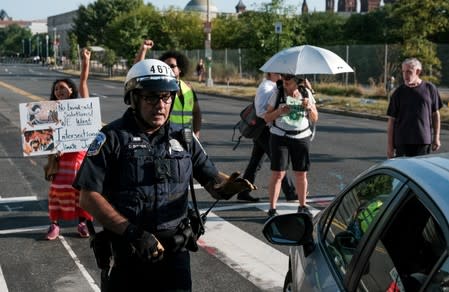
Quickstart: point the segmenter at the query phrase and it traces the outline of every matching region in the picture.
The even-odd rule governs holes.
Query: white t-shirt
[[[289,105],[291,109],[290,114],[278,117],[275,121],[276,126],[270,126],[270,132],[279,136],[284,136],[285,132],[282,130],[289,131],[299,131],[306,130],[296,135],[291,135],[287,134],[286,136],[293,138],[298,139],[304,138],[312,135],[308,118],[308,113],[302,106],[302,95],[299,99],[289,96],[285,96],[285,104]],[[273,92],[268,102],[272,107],[275,107],[278,95],[278,91],[276,87],[276,88]],[[316,102],[310,90],[306,89],[308,93],[309,103],[315,104]],[[279,106],[283,104],[281,103]]]
[[[273,92],[277,87],[276,88],[276,83],[268,79],[264,79],[260,84],[257,89],[254,102],[257,116],[263,118],[267,110],[267,105],[269,100],[273,93]]]

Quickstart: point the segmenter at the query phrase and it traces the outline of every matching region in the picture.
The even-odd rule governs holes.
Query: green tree
[[[315,12],[315,13],[303,15],[301,18],[303,22],[305,33],[306,43],[315,46],[332,45],[346,44],[344,37],[344,25],[347,19],[335,13],[325,12]]]
[[[212,48],[215,49],[237,48],[240,46],[235,46],[236,44],[235,38],[238,36],[244,27],[242,22],[238,18],[234,16],[224,15],[220,15],[216,18],[212,20]]]
[[[144,39],[152,39],[155,43],[154,50],[166,50],[171,49],[184,50],[200,48],[204,45],[203,21],[198,13],[187,13],[170,9],[161,13],[156,10],[152,5],[133,10],[114,19],[107,28],[105,33],[107,37],[107,46],[116,51],[127,60],[132,61],[139,47]]]
[[[11,56],[17,56],[21,55],[23,50],[23,46],[22,41],[25,41],[25,54],[30,56],[29,45],[28,39],[32,38],[31,31],[27,28],[21,28],[18,24],[13,24],[1,29],[0,30],[0,55]]]
[[[107,67],[108,71],[108,76],[111,77],[112,77],[113,73],[113,67],[117,62],[118,59],[114,51],[108,48],[104,48],[106,49],[101,53],[99,57],[99,61],[105,66]]]
[[[152,5],[148,6],[145,6],[139,9],[136,9],[115,18],[109,25],[105,33],[107,37],[106,46],[115,51],[117,55],[127,59],[129,64],[132,64],[136,53],[143,40],[149,38],[155,40],[155,49],[160,49],[160,45],[158,41],[155,37],[161,35],[161,16]]]
[[[241,14],[237,17],[231,16],[218,18],[213,21],[212,30],[212,46],[214,49],[235,48],[241,48],[246,49],[246,54],[242,57],[244,66],[252,68],[257,72],[259,67],[270,57],[279,50],[296,45],[303,44],[305,40],[304,33],[304,29],[301,18],[291,15],[292,8],[284,6],[282,1],[273,1],[270,3],[265,3],[261,5],[257,11],[248,11]],[[278,22],[282,24],[282,31],[279,35],[275,33],[275,24]]]
[[[117,17],[128,12],[144,7],[143,0],[98,0],[86,6],[80,4],[77,16],[74,20],[74,24],[73,31],[77,38],[79,44],[83,47],[87,45],[103,45],[107,43],[106,32],[109,23],[110,23]]]
[[[385,9],[380,9],[364,14],[352,14],[343,25],[343,29],[342,40],[345,42],[355,44],[374,44],[385,43],[387,40],[387,32],[390,36],[389,30],[387,29],[388,25],[387,21],[389,15]]]
[[[204,47],[205,34],[203,21],[199,13],[186,12],[170,9],[162,13],[161,18],[161,35],[156,35],[160,40],[154,37],[154,40],[160,44],[160,49],[166,50],[168,49],[187,50],[200,48]]]
[[[70,59],[72,63],[79,63],[79,59],[80,49],[78,44],[77,41],[76,35],[72,32],[71,31],[68,35],[69,42],[70,44],[69,59]]]
[[[399,1],[393,5],[393,11],[392,16],[400,21],[400,26],[398,29],[398,33],[402,38],[403,49],[402,53],[403,57],[416,57],[422,61],[424,65],[424,71],[429,68],[433,75],[438,75],[441,68],[441,61],[437,58],[435,45],[429,40],[435,35],[441,32],[447,31],[449,27],[449,1],[445,0],[409,0],[407,1]]]

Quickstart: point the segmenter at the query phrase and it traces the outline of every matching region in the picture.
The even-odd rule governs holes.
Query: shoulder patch
[[[90,145],[87,151],[87,156],[96,156],[99,152],[101,148],[106,141],[106,136],[103,132],[99,132],[95,138]]]
[[[169,139],[170,149],[171,149],[176,152],[180,152],[185,150],[184,149],[182,145],[175,139],[171,139],[170,141]]]

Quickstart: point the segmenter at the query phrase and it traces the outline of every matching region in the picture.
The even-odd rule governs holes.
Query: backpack
[[[233,132],[232,141],[236,141],[237,142],[233,149],[234,151],[239,145],[242,137],[247,138],[254,139],[258,138],[263,131],[266,125],[265,121],[261,118],[256,115],[256,111],[255,106],[253,101],[243,109],[240,113],[240,119],[233,128]],[[237,127],[241,135],[235,140],[234,140],[235,132]]]

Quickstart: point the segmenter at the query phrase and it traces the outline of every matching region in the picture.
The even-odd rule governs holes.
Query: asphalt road
[[[64,75],[36,65],[0,65],[0,172],[0,256],[0,291],[98,291],[99,275],[87,240],[79,238],[76,233],[76,222],[64,222],[60,239],[51,242],[43,240],[48,224],[46,193],[49,185],[43,178],[44,157],[23,157],[20,142],[19,103],[47,99],[52,81]],[[270,174],[269,163],[265,162],[256,179],[257,190],[252,195],[262,198],[260,203],[247,204],[232,200],[218,203],[209,216],[206,234],[200,241],[200,251],[192,254],[193,291],[280,291],[288,262],[288,249],[269,245],[263,238],[261,232],[268,208],[267,181]],[[309,174],[309,184],[311,205],[319,208],[349,183],[360,171],[385,158],[386,125],[384,121],[321,113],[316,136],[311,148],[312,169]],[[243,140],[237,150],[233,152],[232,129],[237,120],[238,114],[247,102],[236,98],[199,95],[203,116],[201,139],[204,147],[219,169],[227,173],[244,170],[251,151],[251,140]],[[102,120],[107,123],[120,116],[126,108],[122,100],[123,86],[119,83],[90,79],[89,85],[92,96],[98,96],[101,104]],[[205,211],[213,202],[212,198],[201,188],[197,192],[200,207]],[[281,213],[294,212],[297,206],[291,203],[286,203],[281,196],[279,209]],[[443,146],[441,151],[449,152],[449,132],[443,129],[441,137]]]

